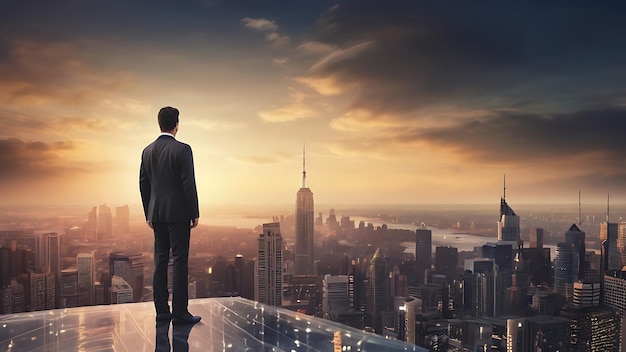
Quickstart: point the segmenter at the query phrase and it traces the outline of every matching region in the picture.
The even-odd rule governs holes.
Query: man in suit
[[[198,225],[199,211],[192,152],[190,146],[175,139],[179,125],[179,110],[168,106],[161,109],[157,115],[161,133],[158,138],[143,150],[140,171],[140,191],[147,224],[154,232],[154,255],[155,269],[153,279],[153,296],[158,322],[166,322],[171,320],[174,325],[198,323],[202,317],[190,314],[188,310],[188,261],[190,237],[190,230]],[[167,273],[170,249],[173,257],[173,266],[172,285],[173,293],[171,314],[168,303]]]

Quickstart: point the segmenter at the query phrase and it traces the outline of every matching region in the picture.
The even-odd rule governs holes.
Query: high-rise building
[[[92,239],[96,239],[97,237],[98,223],[97,211],[97,207],[92,207],[92,210],[88,213],[88,217],[85,232],[86,237]]]
[[[61,271],[60,284],[60,289],[58,294],[60,297],[60,304],[59,308],[69,308],[78,306],[79,302],[78,277],[78,272],[76,268],[72,268],[64,269]]]
[[[110,275],[115,275],[121,277],[131,286],[133,293],[133,302],[141,302],[143,299],[144,278],[142,257],[141,253],[130,254],[120,253],[110,253],[109,262]]]
[[[80,305],[93,305],[95,298],[95,261],[93,253],[79,253],[76,258],[78,289],[80,297]]]
[[[61,242],[62,236],[53,232],[51,233],[44,233],[38,237],[39,242],[38,265],[42,267],[48,267],[53,274],[58,277],[60,272],[61,252]]]
[[[517,243],[520,239],[520,218],[514,211],[507,203],[504,197],[501,198],[500,211],[500,219],[498,222],[498,241],[509,241]]]
[[[570,351],[576,352],[599,351],[619,351],[620,339],[620,318],[616,311],[610,307],[595,306],[588,308],[571,308],[561,311],[560,316],[570,319],[571,337],[572,342]]]
[[[571,243],[561,242],[557,244],[556,253],[556,257],[554,263],[554,286],[557,292],[566,297],[567,300],[571,300],[573,292],[574,273],[572,274],[574,245]]]
[[[531,230],[530,237],[530,248],[543,248],[544,229],[542,228],[534,228]]]
[[[367,298],[367,308],[366,312],[369,319],[369,326],[374,328],[375,332],[378,334],[382,334],[383,330],[383,315],[389,310],[389,283],[388,278],[389,274],[386,269],[386,264],[380,248],[378,248],[372,258],[369,268],[369,286]]]
[[[98,213],[98,221],[97,240],[107,240],[112,239],[113,235],[113,222],[111,209],[105,204],[99,206]]]
[[[115,218],[116,230],[116,235],[128,234],[130,231],[130,214],[128,205],[116,207],[116,214]]]
[[[323,295],[322,306],[324,319],[337,320],[333,318],[338,316],[338,312],[343,309],[349,309],[349,300],[348,279],[348,275],[340,275],[336,276],[328,274],[324,276],[323,285]]]
[[[30,304],[30,311],[36,311],[54,309],[56,298],[55,286],[56,279],[53,273],[47,271],[38,273],[34,272],[29,273]]]
[[[302,185],[297,193],[296,206],[296,230],[295,253],[294,274],[299,275],[309,275],[316,274],[314,262],[314,203],[313,194],[306,182],[305,160],[303,152],[303,170]]]
[[[11,280],[11,272],[12,260],[13,252],[9,248],[0,246],[0,288],[6,287],[10,284]]]
[[[458,254],[458,249],[454,247],[446,246],[437,246],[435,252],[435,274],[445,275],[447,281],[451,281],[457,278]]]
[[[623,265],[626,265],[626,222],[622,222],[619,224],[618,233],[618,244],[617,244],[621,259]]]
[[[133,303],[133,290],[131,286],[121,276],[113,275],[111,279],[110,298],[110,303],[114,304]]]
[[[282,291],[283,287],[282,268],[282,249],[283,243],[280,231],[280,223],[275,222],[263,224],[263,231],[258,238],[257,268],[256,272],[257,274],[255,278],[257,281],[255,293],[255,300],[261,303],[276,306],[282,306]]]
[[[598,282],[586,282],[578,281],[573,283],[573,297],[572,306],[576,308],[582,308],[599,306],[600,304],[601,284]]]
[[[612,223],[608,221],[608,215],[607,217],[607,221],[600,224],[600,241],[606,241],[607,250],[604,254],[604,261],[603,265],[605,270],[614,271],[622,271],[622,262],[619,248],[618,247],[618,238],[619,234],[618,227],[618,223]]]
[[[415,267],[416,277],[416,284],[425,284],[425,274],[426,270],[430,269],[432,264],[432,231],[425,229],[416,229]]]

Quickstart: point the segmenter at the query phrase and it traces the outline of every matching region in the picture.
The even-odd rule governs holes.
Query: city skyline
[[[317,204],[445,204],[492,203],[502,196],[501,175],[507,174],[508,196],[516,204],[575,203],[581,189],[584,203],[605,203],[607,193],[615,203],[626,203],[626,144],[621,135],[626,125],[626,94],[623,88],[626,50],[619,43],[626,26],[622,3],[513,4],[487,1],[482,3],[345,1],[339,2],[276,1],[266,4],[198,0],[182,4],[109,2],[85,4],[65,1],[52,4],[10,3],[0,17],[0,190],[3,194],[0,206],[38,204],[138,204],[138,173],[141,149],[157,137],[156,112],[169,104],[181,109],[179,139],[193,147],[200,204],[293,203],[293,190],[299,186],[300,146],[306,140],[308,165]]]

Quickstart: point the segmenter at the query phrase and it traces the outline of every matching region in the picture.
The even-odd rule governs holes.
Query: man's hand
[[[153,228],[153,226],[151,221],[146,221],[146,223],[152,230]]]
[[[190,224],[190,228],[193,228],[197,226],[199,222],[199,218],[195,218],[191,220]]]

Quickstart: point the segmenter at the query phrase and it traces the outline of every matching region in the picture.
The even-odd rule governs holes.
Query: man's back
[[[162,135],[145,148],[142,154],[142,164],[140,170],[140,188],[146,219],[151,222],[188,222],[192,219],[199,217],[197,193],[195,181],[192,151],[190,146],[180,142],[170,135]]]

